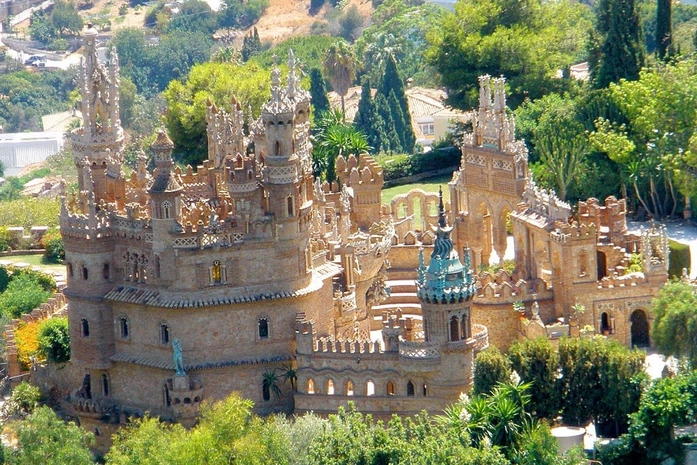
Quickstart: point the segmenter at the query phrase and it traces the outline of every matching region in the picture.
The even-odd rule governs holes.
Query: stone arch
[[[642,347],[647,347],[650,345],[649,332],[649,324],[647,314],[643,309],[637,309],[630,315],[631,335],[631,347],[639,346]]]

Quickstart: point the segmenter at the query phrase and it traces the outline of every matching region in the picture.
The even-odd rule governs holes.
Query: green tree
[[[697,294],[691,285],[681,282],[670,282],[662,287],[652,302],[651,313],[655,318],[651,330],[651,337],[658,349],[664,354],[688,358],[693,366],[697,366],[697,320]]]
[[[339,35],[346,40],[352,42],[356,40],[360,35],[361,29],[364,23],[364,19],[358,11],[358,9],[354,4],[346,8],[339,20],[340,31]]]
[[[268,71],[253,62],[249,62],[242,66],[231,63],[205,63],[193,67],[184,82],[172,81],[164,93],[168,108],[165,118],[165,122],[169,135],[175,144],[175,153],[179,162],[195,166],[205,158],[207,153],[206,118],[207,103],[209,99],[219,107],[231,111],[230,107],[233,95],[241,104],[243,109],[250,107],[255,111],[270,97],[270,77]]]
[[[359,156],[370,151],[371,149],[364,134],[360,132],[352,125],[343,122],[343,115],[336,110],[327,113],[318,121],[313,131],[315,147],[313,151],[313,163],[316,174],[331,183],[336,179],[335,163],[336,159],[340,155],[347,159],[350,155]]]
[[[478,77],[484,74],[505,76],[507,80],[509,106],[515,108],[527,98],[536,99],[549,92],[562,90],[569,85],[568,80],[561,80],[555,77],[557,70],[565,68],[584,57],[587,33],[591,26],[588,8],[584,5],[568,1],[544,2],[537,0],[514,1],[510,0],[461,0],[455,4],[455,12],[446,14],[441,26],[429,36],[430,47],[427,54],[427,59],[441,75],[443,84],[450,90],[448,102],[457,108],[468,109],[476,106],[478,97]]]
[[[179,7],[179,12],[172,17],[168,25],[168,30],[170,33],[183,31],[198,32],[209,34],[215,29],[216,23],[215,14],[209,5],[205,1],[199,0],[185,0]]]
[[[46,320],[41,326],[39,333],[39,349],[45,356],[48,361],[56,363],[64,363],[70,360],[70,336],[67,318],[55,317]]]
[[[672,2],[669,0],[657,0],[656,41],[656,53],[659,59],[663,60],[672,54],[672,25],[671,16]]]
[[[395,60],[393,56],[389,56],[386,61],[385,69],[381,80],[377,89],[377,93],[384,96],[387,100],[388,106],[381,110],[384,112],[389,110],[394,129],[399,139],[399,144],[402,152],[412,153],[414,148],[415,141],[415,137],[412,126],[410,112],[403,82],[398,72]]]
[[[384,132],[385,124],[380,117],[378,113],[371,95],[372,92],[367,79],[364,79],[362,87],[361,96],[358,104],[358,108],[353,123],[356,129],[366,134],[366,142],[376,151],[383,147],[383,140],[386,139]]]
[[[224,0],[222,8],[218,14],[218,23],[220,28],[230,28],[245,29],[257,22],[269,5],[269,0]]]
[[[356,70],[357,64],[355,55],[350,45],[344,42],[336,42],[329,47],[325,54],[323,64],[325,73],[333,89],[341,97],[341,110],[343,115],[345,115],[345,96],[356,75]]]
[[[38,405],[41,397],[39,388],[26,381],[23,381],[14,388],[10,397],[4,404],[2,408],[2,415],[7,418],[10,417],[23,418],[32,413]]]
[[[512,369],[518,373],[522,381],[531,385],[529,410],[538,418],[555,419],[561,409],[559,394],[557,387],[558,365],[558,357],[555,349],[545,337],[514,343],[509,350],[508,358]]]
[[[72,422],[67,423],[58,418],[54,412],[49,407],[43,406],[37,409],[28,417],[17,426],[18,449],[7,457],[9,464],[44,464],[69,465],[94,464],[93,458],[88,448],[93,438],[91,434],[86,432]]]
[[[618,82],[622,79],[631,80],[639,80],[639,73],[644,65],[645,56],[638,10],[636,0],[599,0],[596,9],[596,24],[594,33],[591,40],[589,65],[593,84],[595,88],[603,88],[614,82]]]
[[[241,52],[243,61],[247,61],[253,56],[258,55],[262,51],[262,47],[258,32],[256,27],[254,27],[252,32],[245,36],[243,40],[243,44]]]
[[[79,15],[76,7],[74,3],[61,0],[57,0],[55,3],[50,17],[52,25],[59,35],[64,36],[74,36],[80,33],[83,27],[83,22]]]
[[[324,113],[330,110],[330,104],[327,95],[325,81],[319,68],[312,68],[310,72],[310,92],[312,100],[312,103],[316,117],[320,117],[322,113]]]
[[[474,373],[473,393],[476,395],[489,395],[497,385],[506,382],[510,379],[511,371],[510,363],[506,357],[494,346],[490,346],[488,349],[477,354]]]
[[[4,292],[0,296],[0,308],[4,314],[16,318],[23,314],[29,313],[47,300],[51,293],[40,285],[40,281],[34,276],[28,274],[22,273],[13,276]]]
[[[49,17],[44,10],[38,10],[31,13],[28,31],[31,39],[45,43],[47,43],[55,37],[56,31]]]

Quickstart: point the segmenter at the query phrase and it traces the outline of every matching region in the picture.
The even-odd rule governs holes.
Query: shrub
[[[32,356],[36,358],[39,354],[39,347],[38,336],[41,323],[40,321],[25,322],[20,323],[15,331],[15,341],[17,346],[18,358],[23,370],[29,370],[32,364]]]
[[[480,394],[488,395],[492,392],[496,385],[500,383],[506,383],[510,378],[511,372],[510,363],[506,357],[495,347],[492,346],[476,355],[473,392],[476,396]]]
[[[13,416],[17,415],[21,416],[25,416],[29,414],[35,409],[39,402],[40,398],[40,391],[37,387],[25,381],[24,381],[15,387],[10,398],[3,407],[3,414],[6,416]]]
[[[8,227],[21,226],[27,229],[35,225],[44,225],[50,227],[57,226],[60,209],[60,203],[59,199],[49,199],[22,198],[14,200],[0,202],[0,226]]]
[[[69,361],[70,357],[70,339],[68,322],[67,318],[51,318],[43,321],[40,326],[38,340],[40,351],[48,361],[56,363],[63,363]]]
[[[670,239],[669,244],[670,253],[669,268],[668,272],[670,277],[680,278],[682,275],[682,269],[685,268],[689,271],[691,260],[689,245],[683,244]]]
[[[12,239],[6,227],[0,227],[0,252],[3,251],[9,250],[11,247],[11,241]]]
[[[60,263],[65,257],[65,253],[63,241],[59,229],[49,229],[44,235],[41,240],[41,246],[45,249],[44,256],[44,261],[50,263]]]
[[[380,155],[375,159],[383,169],[383,173],[385,181],[389,181],[430,171],[438,170],[446,168],[459,166],[460,160],[460,151],[455,147],[450,147],[442,149],[434,150],[427,153],[412,155],[401,154],[395,155]]]
[[[43,273],[29,272],[22,269],[20,273],[16,272],[12,275],[5,291],[0,296],[0,308],[3,313],[12,318],[17,318],[22,315],[30,312],[48,299],[52,292],[46,288],[52,281],[55,288],[55,283],[50,276],[43,275]]]

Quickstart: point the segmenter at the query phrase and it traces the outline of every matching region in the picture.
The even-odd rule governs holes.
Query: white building
[[[26,166],[44,161],[50,156],[58,152],[62,149],[64,142],[64,136],[62,132],[29,132],[27,133],[18,133],[0,134],[0,161],[5,165],[5,176],[15,176]]]

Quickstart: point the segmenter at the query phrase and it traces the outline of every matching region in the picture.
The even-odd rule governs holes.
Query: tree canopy
[[[475,106],[478,98],[478,77],[484,74],[505,76],[509,89],[509,103],[515,108],[526,98],[536,99],[549,92],[563,88],[566,82],[557,78],[557,72],[582,59],[585,54],[586,38],[591,25],[590,12],[586,6],[566,0],[557,2],[497,0],[461,0],[455,4],[455,11],[446,15],[440,27],[429,37],[430,46],[426,58],[441,74],[443,83],[450,91],[448,102],[458,108],[469,109]]]

